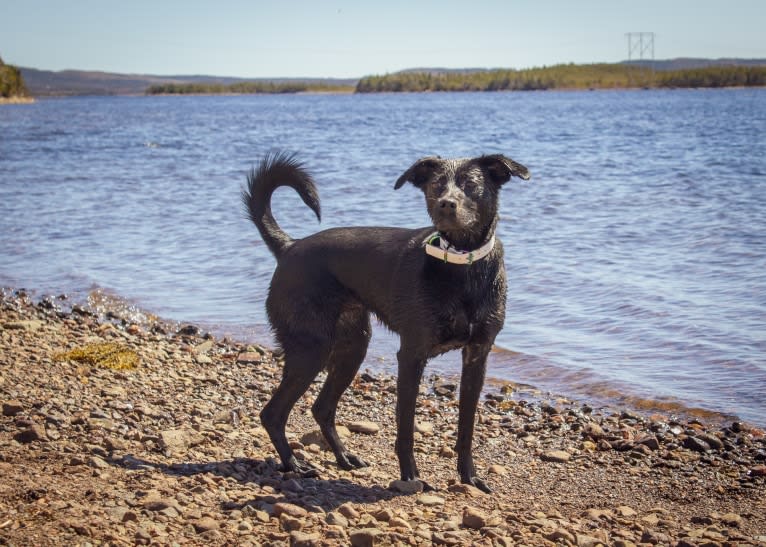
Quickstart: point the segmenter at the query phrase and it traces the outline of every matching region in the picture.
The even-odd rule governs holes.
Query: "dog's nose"
[[[456,209],[456,203],[454,200],[450,199],[440,199],[439,204],[440,208],[445,209]]]

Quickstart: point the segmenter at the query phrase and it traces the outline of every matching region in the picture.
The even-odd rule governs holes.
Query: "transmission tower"
[[[635,60],[641,61],[650,60],[650,72],[652,83],[654,80],[654,68],[655,54],[654,43],[655,33],[651,32],[631,32],[626,34],[628,43],[628,60],[629,64]]]
[[[647,53],[651,53],[652,66],[654,61],[654,43],[655,33],[651,32],[631,32],[626,34],[628,41],[628,61],[632,61],[636,52],[638,60],[645,60]]]

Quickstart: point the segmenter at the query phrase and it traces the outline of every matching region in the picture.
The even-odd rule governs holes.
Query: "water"
[[[205,97],[104,97],[60,99],[0,107],[0,286],[32,288],[37,294],[69,293],[73,298],[128,303],[166,318],[198,323],[215,332],[249,340],[270,342],[263,303],[274,262],[240,207],[239,193],[248,169],[268,151],[281,148],[297,151],[319,181],[324,219],[321,226],[289,188],[275,194],[275,216],[295,238],[328,227],[346,225],[425,226],[428,222],[420,193],[409,185],[395,192],[392,183],[417,158],[426,155],[459,156],[503,152],[531,168],[532,182],[511,181],[503,190],[499,234],[505,245],[509,285],[507,318],[488,375],[574,398],[668,413],[735,417],[766,426],[766,89],[731,90]],[[377,328],[365,367],[393,371],[397,338]],[[431,370],[458,372],[459,353],[452,353],[431,364]]]

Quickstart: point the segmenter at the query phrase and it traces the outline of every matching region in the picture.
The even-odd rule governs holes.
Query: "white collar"
[[[462,251],[455,248],[437,231],[428,236],[423,242],[426,253],[447,263],[470,265],[474,262],[480,260],[489,254],[495,246],[495,235],[493,234],[487,243],[475,250],[471,251]]]

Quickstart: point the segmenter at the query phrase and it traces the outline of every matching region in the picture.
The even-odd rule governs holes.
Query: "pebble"
[[[294,531],[290,533],[290,547],[317,547],[322,544],[322,534],[318,532],[312,533],[306,533],[299,531]]]
[[[23,412],[24,408],[23,404],[17,400],[11,400],[3,402],[2,407],[2,412],[3,416],[7,416],[12,417],[17,415]]]
[[[210,517],[203,517],[193,522],[194,528],[198,534],[200,534],[214,530],[218,530],[220,527],[220,523],[216,520]]]
[[[415,421],[415,431],[423,435],[429,436],[434,434],[434,428],[433,423],[427,422]]]
[[[688,449],[694,451],[703,453],[711,450],[710,445],[702,439],[692,436],[688,436],[683,442],[683,446]]]
[[[259,364],[263,361],[263,357],[260,353],[254,352],[244,352],[239,354],[237,358],[237,362],[241,364]]]
[[[371,547],[377,544],[381,540],[384,533],[382,530],[375,528],[366,528],[360,529],[352,530],[349,535],[352,547]]]
[[[291,503],[281,502],[274,504],[273,509],[274,515],[278,517],[285,514],[291,517],[298,518],[303,518],[308,515],[308,511],[302,507]]]
[[[560,463],[564,463],[568,462],[571,458],[571,454],[563,450],[549,450],[540,455],[542,460],[548,462]]]
[[[462,524],[466,527],[479,530],[487,525],[487,515],[479,509],[469,506],[468,506],[463,509],[462,520]]]
[[[46,432],[44,427],[38,424],[34,424],[13,435],[15,440],[21,444],[26,444],[38,441],[44,442],[48,440]]]
[[[766,496],[766,447],[763,432],[741,422],[718,428],[687,420],[588,409],[565,400],[539,403],[522,401],[523,389],[482,398],[477,416],[474,461],[491,479],[492,494],[456,482],[457,399],[455,391],[441,385],[444,395],[432,395],[422,386],[416,417],[416,458],[422,476],[438,490],[423,493],[421,481],[394,481],[399,472],[394,449],[395,379],[377,373],[355,382],[339,406],[339,414],[369,425],[370,436],[352,435],[344,426],[337,427],[349,448],[371,466],[346,472],[336,466],[310,413],[321,383],[314,384],[292,413],[286,434],[296,453],[320,471],[316,479],[278,471],[279,459],[257,416],[282,374],[270,351],[201,336],[196,328],[173,338],[146,324],[100,323],[94,314],[60,314],[8,301],[0,292],[0,324],[29,320],[41,322],[36,330],[21,328],[0,331],[0,475],[5,479],[0,494],[0,543],[29,544],[42,537],[61,545],[137,544],[298,545],[551,545],[697,545],[756,544],[766,522],[759,505]],[[121,372],[62,361],[51,368],[51,356],[58,351],[101,340],[126,341],[142,357],[139,368]],[[541,463],[556,451],[566,466]]]
[[[418,480],[410,480],[406,481],[400,480],[393,480],[389,485],[389,489],[403,494],[413,494],[418,493],[423,491],[423,483]]]
[[[445,505],[445,499],[439,496],[426,494],[418,496],[417,503],[429,507]]]
[[[347,424],[347,428],[352,432],[370,435],[376,434],[380,431],[380,427],[377,423],[370,421],[355,421]]]
[[[339,526],[343,528],[347,528],[349,526],[349,522],[347,518],[339,512],[335,511],[332,511],[327,514],[325,518],[325,522],[330,525],[334,525]]]

